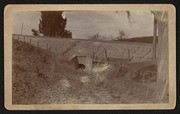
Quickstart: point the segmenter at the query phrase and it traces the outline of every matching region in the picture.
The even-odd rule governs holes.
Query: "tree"
[[[63,11],[42,11],[41,14],[41,19],[38,21],[40,21],[39,26],[39,31],[32,30],[33,34],[33,35],[37,35],[39,33],[43,35],[44,36],[53,37],[57,37],[72,38],[72,32],[68,30],[64,29],[66,28],[67,20],[67,18],[63,18],[62,13],[63,15]]]
[[[72,38],[72,34],[71,31],[67,30],[65,30],[61,37],[68,38]]]
[[[97,41],[101,39],[101,35],[98,33],[96,34],[91,35],[93,36],[89,36],[89,40],[93,40]]]
[[[169,83],[168,76],[168,15],[167,11],[152,11],[153,16],[154,14],[154,20],[155,18],[157,22],[154,24],[156,28],[157,26],[158,35],[157,52],[158,50],[157,61],[158,66],[157,73],[157,87],[158,85],[157,92],[157,96],[156,94],[157,100],[164,101],[168,98],[168,81]],[[156,39],[154,39],[154,46],[156,43]],[[154,38],[156,38],[155,36]]]
[[[157,41],[156,43],[157,35],[157,26],[158,28],[157,24],[157,20],[154,16],[154,24],[153,37],[153,58],[155,61],[156,57],[156,45]]]
[[[168,94],[168,82],[169,84],[168,75],[168,12],[166,11],[151,11],[154,17],[154,22],[153,39],[153,56],[154,60],[157,60],[157,81],[156,100],[162,102],[166,101]],[[130,19],[130,15],[131,15],[129,11],[126,11],[129,21]],[[157,33],[158,35],[158,44],[156,41]],[[156,55],[156,50],[158,51],[158,55]],[[156,49],[156,45],[157,43],[157,47]]]

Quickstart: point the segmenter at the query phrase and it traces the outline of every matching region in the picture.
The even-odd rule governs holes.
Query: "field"
[[[54,103],[63,104],[111,104],[134,103],[151,103],[155,102],[155,92],[156,88],[155,84],[157,76],[157,66],[155,63],[147,62],[130,63],[114,62],[109,63],[109,65],[105,71],[99,72],[91,73],[83,71],[80,69],[75,69],[68,61],[63,58],[57,57],[57,54],[50,51],[42,49],[21,41],[13,40],[13,73],[12,77],[13,81],[13,104],[56,104]]]

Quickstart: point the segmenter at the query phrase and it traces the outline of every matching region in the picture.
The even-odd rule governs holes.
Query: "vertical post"
[[[22,21],[21,31],[21,35],[22,35],[23,29],[23,23]]]
[[[30,39],[30,45],[31,43],[31,37]]]
[[[19,34],[17,40],[19,41]]]
[[[154,61],[156,58],[156,44],[157,30],[157,20],[154,15],[154,24],[153,37],[153,57],[152,57]]]
[[[128,49],[128,58],[130,62],[130,49]]]
[[[94,64],[94,53],[93,51],[92,60],[92,68]]]
[[[109,64],[107,53],[107,50],[105,50],[106,62]]]
[[[24,37],[24,43],[25,41],[25,35]]]

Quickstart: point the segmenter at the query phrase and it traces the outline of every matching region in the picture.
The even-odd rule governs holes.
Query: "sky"
[[[131,15],[131,22],[128,20],[127,13],[123,11],[119,11],[118,13],[114,11],[66,11],[62,14],[67,18],[67,22],[66,29],[71,31],[73,35],[73,38],[82,39],[86,39],[91,35],[99,33],[100,35],[116,37],[121,30],[125,32],[127,36],[129,34],[129,38],[147,36],[152,36],[153,34],[153,17],[151,13],[147,11],[146,12],[138,11],[130,11]],[[20,34],[21,32],[21,28],[23,22],[23,29],[22,34],[25,35],[32,35],[31,29],[35,29],[38,30],[39,21],[40,17],[40,12],[18,12],[13,14],[13,33],[16,34]]]

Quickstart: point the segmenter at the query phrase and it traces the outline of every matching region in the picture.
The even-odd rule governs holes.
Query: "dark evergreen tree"
[[[67,18],[63,18],[62,15],[63,11],[42,11],[41,14],[41,19],[38,21],[40,21],[39,26],[39,31],[37,32],[38,31],[33,32],[34,34],[38,33],[38,32],[44,36],[55,37],[71,38],[72,38],[72,32],[68,30],[64,29],[66,28],[67,20]]]

